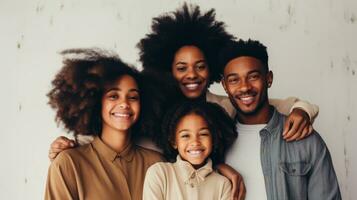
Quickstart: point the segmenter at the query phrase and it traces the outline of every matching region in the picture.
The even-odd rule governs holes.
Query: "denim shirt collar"
[[[265,133],[266,132],[271,135],[274,136],[276,136],[281,133],[282,129],[282,124],[284,124],[280,122],[284,120],[284,116],[278,112],[274,107],[273,109],[273,114],[271,118],[267,124],[260,132],[261,135]]]

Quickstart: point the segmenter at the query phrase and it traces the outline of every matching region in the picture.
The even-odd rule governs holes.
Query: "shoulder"
[[[173,163],[167,162],[158,162],[154,164],[149,167],[148,172],[153,173],[158,173],[162,174],[162,172],[169,171],[171,169],[173,169]]]
[[[307,137],[307,138],[300,140],[300,142],[305,143],[310,147],[310,149],[317,151],[321,151],[327,148],[326,144],[319,133],[316,131],[314,129],[310,136]]]
[[[174,169],[172,163],[164,162],[157,162],[149,167],[146,173],[146,174],[145,178],[149,181],[153,182],[158,181],[162,183],[167,182],[166,180],[173,174]]]
[[[220,187],[220,190],[228,190],[230,191],[232,187],[230,180],[226,177],[214,171],[206,178],[209,178],[211,183],[213,182],[219,189]]]
[[[230,180],[226,177],[222,175],[215,171],[214,171],[207,177],[211,177],[209,178],[213,179],[219,183],[223,184],[230,183]]]
[[[60,172],[66,174],[72,173],[75,169],[77,164],[76,163],[80,162],[79,160],[81,157],[76,148],[72,149],[65,150],[58,154],[58,155],[53,161],[50,166],[50,172],[62,171]]]
[[[305,150],[307,150],[316,149],[314,150],[322,149],[326,148],[326,144],[320,134],[315,130],[313,130],[313,132],[307,137],[303,139],[296,141],[290,142],[286,142],[287,144],[291,144],[290,146],[294,147],[295,146],[304,146]]]
[[[89,152],[91,151],[91,144],[85,144],[85,145],[72,148],[65,150],[58,154],[58,155],[54,160],[51,165],[52,166],[67,166],[67,167],[76,165],[76,164],[81,162],[89,156]]]
[[[309,136],[305,138],[298,141],[289,142],[283,141],[285,145],[284,146],[286,147],[285,151],[288,152],[298,152],[297,154],[285,153],[281,152],[281,156],[288,158],[292,156],[292,157],[296,159],[297,158],[314,163],[315,161],[320,159],[325,156],[329,156],[329,151],[326,144],[322,138],[319,133],[314,130],[313,129],[313,133]]]

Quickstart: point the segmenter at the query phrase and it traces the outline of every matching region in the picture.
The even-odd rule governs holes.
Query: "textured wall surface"
[[[47,158],[48,149],[52,140],[65,132],[54,123],[54,113],[47,104],[46,94],[50,87],[50,82],[61,66],[61,58],[57,52],[63,49],[74,47],[99,47],[112,49],[118,53],[122,59],[140,67],[138,60],[138,52],[134,45],[150,30],[151,18],[163,12],[170,11],[181,5],[183,1],[152,0],[148,1],[130,0],[100,0],[96,1],[82,0],[50,1],[40,0],[34,1],[0,0],[0,25],[1,29],[0,46],[1,63],[0,106],[1,139],[0,146],[1,157],[0,172],[0,199],[42,199],[49,162]],[[330,149],[344,199],[355,199],[357,195],[357,160],[356,147],[357,135],[353,134],[357,127],[357,41],[357,0],[236,0],[216,1],[212,0],[190,1],[201,5],[202,10],[216,7],[217,17],[227,23],[229,31],[239,37],[259,39],[268,46],[270,55],[270,65],[275,74],[274,83],[269,96],[283,98],[290,96],[297,96],[320,106],[320,114],[313,125],[321,134]],[[212,88],[217,93],[224,93],[219,84]]]

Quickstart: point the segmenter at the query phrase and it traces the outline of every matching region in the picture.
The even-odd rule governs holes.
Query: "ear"
[[[270,88],[273,82],[273,72],[271,71],[269,71],[266,76],[268,88]]]
[[[226,93],[228,94],[225,82],[225,78],[222,78],[221,83]]]

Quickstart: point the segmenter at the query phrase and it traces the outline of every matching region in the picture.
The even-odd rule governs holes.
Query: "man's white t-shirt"
[[[226,163],[238,171],[243,177],[246,188],[246,200],[266,200],[267,198],[265,186],[263,173],[261,165],[260,152],[260,147],[261,141],[259,133],[267,124],[248,125],[237,123],[238,138],[227,153],[226,159]]]

